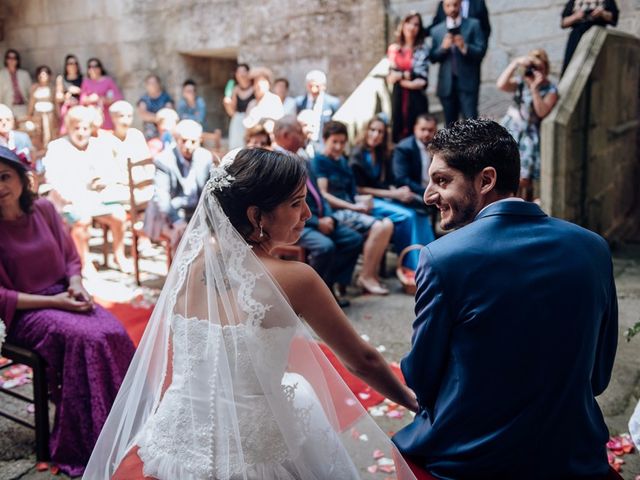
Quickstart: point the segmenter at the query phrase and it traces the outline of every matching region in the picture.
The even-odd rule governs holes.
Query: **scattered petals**
[[[363,392],[359,392],[361,393],[358,393],[359,398],[363,399],[361,400],[366,400],[370,398],[371,395],[369,393]]]
[[[378,352],[383,353],[386,351],[386,347],[383,345],[379,345],[376,349]]]
[[[360,441],[364,442],[368,442],[368,440],[369,440],[367,435],[366,434],[362,434],[358,437]]]
[[[46,471],[49,469],[49,465],[48,462],[38,462],[36,465],[36,470],[40,472]]]
[[[384,452],[379,449],[376,449],[373,453],[373,458],[377,460],[382,458],[385,456]]]
[[[360,335],[363,340],[367,342],[371,341],[370,340],[370,337],[366,334],[362,334]]]
[[[376,465],[372,465],[368,467],[367,468],[368,472],[373,474],[377,472],[378,468],[378,466]]]

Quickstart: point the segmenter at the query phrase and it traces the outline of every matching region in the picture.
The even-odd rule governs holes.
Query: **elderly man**
[[[345,286],[351,283],[353,272],[363,244],[363,238],[361,234],[341,224],[332,216],[333,212],[328,203],[321,194],[314,174],[307,157],[308,176],[306,201],[312,214],[311,218],[307,221],[303,232],[298,244],[307,250],[309,263],[323,279],[330,289],[336,284]],[[298,154],[306,159],[303,148],[306,142],[306,136],[301,125],[294,116],[290,115],[284,117],[276,122],[274,129],[274,136],[277,144],[273,149]],[[349,306],[349,301],[340,295],[337,299],[339,305],[343,308]]]
[[[208,179],[210,170],[213,163],[211,152],[201,147],[202,127],[196,121],[187,119],[179,122],[175,129],[176,144],[173,148],[162,151],[155,159],[156,170],[155,179],[155,193],[145,214],[144,229],[147,235],[153,240],[163,236],[171,239],[171,247],[175,250],[197,205],[200,196]]]
[[[107,159],[96,138],[91,136],[92,125],[95,121],[96,111],[92,107],[74,106],[65,117],[65,124],[68,135],[49,143],[47,153],[43,160],[47,182],[52,188],[49,196],[72,229],[71,234],[83,264],[83,275],[87,276],[96,272],[93,266],[87,259],[89,250],[88,243],[88,229],[93,217],[99,217],[100,222],[106,224],[112,232],[114,257],[115,262],[122,271],[131,271],[131,265],[124,253],[124,228],[126,213],[122,206],[112,203],[111,193],[108,188],[108,181],[101,177],[104,170],[101,166]]]
[[[336,97],[331,95],[326,92],[327,86],[327,78],[325,73],[319,70],[313,70],[306,74],[306,94],[296,98],[296,107],[297,113],[307,109],[313,111],[313,120],[309,122],[312,127],[311,136],[311,140],[316,146],[315,150],[321,152],[322,150],[322,133],[325,122],[329,121],[340,107],[340,100]]]
[[[15,119],[12,110],[6,105],[0,103],[0,146],[4,146],[14,151],[18,154],[24,154],[30,162],[32,157],[33,146],[29,136],[26,133],[14,130],[15,126]]]

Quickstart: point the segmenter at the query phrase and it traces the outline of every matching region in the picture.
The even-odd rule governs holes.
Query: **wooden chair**
[[[272,250],[271,254],[276,257],[287,260],[293,260],[301,262],[306,262],[306,252],[304,248],[298,245],[285,245],[283,246],[279,246]]]
[[[29,366],[33,372],[33,399],[8,389],[0,387],[0,393],[5,394],[25,402],[34,404],[35,425],[4,411],[0,409],[0,416],[4,417],[28,428],[35,430],[36,438],[36,457],[38,462],[46,462],[50,460],[49,447],[49,434],[48,389],[46,375],[46,363],[40,355],[33,351],[5,342],[2,347],[1,355],[10,361],[0,367],[0,371],[17,364]]]
[[[129,184],[130,204],[129,215],[131,224],[132,236],[132,245],[131,254],[133,259],[136,284],[140,286],[140,277],[138,244],[143,228],[144,213],[153,194],[154,176],[153,172],[155,171],[153,158],[149,158],[137,161],[127,158],[127,165]],[[169,270],[172,260],[172,252],[170,239],[162,236],[158,242],[165,250],[167,261],[167,270]]]

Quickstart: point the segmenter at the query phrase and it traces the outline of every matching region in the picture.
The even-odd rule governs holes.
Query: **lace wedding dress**
[[[119,478],[130,480],[151,476],[158,479],[281,480],[349,480],[371,475],[366,470],[373,463],[372,452],[379,449],[385,457],[387,471],[395,469],[396,478],[415,479],[398,454],[393,468],[389,466],[398,453],[389,438],[379,429],[332,366],[265,267],[227,218],[213,192],[225,183],[224,175],[213,175],[182,239],[159,299],[88,464],[84,478],[92,480]],[[119,471],[128,468],[132,458],[135,474]]]

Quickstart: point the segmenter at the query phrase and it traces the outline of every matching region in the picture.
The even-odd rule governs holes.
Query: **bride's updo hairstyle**
[[[247,148],[239,151],[231,164],[225,166],[225,169],[232,178],[229,185],[215,190],[214,193],[225,213],[234,227],[245,239],[249,240],[254,231],[254,227],[247,215],[247,211],[250,206],[256,206],[263,213],[268,213],[287,200],[306,182],[307,170],[304,161],[296,155],[259,148]]]

